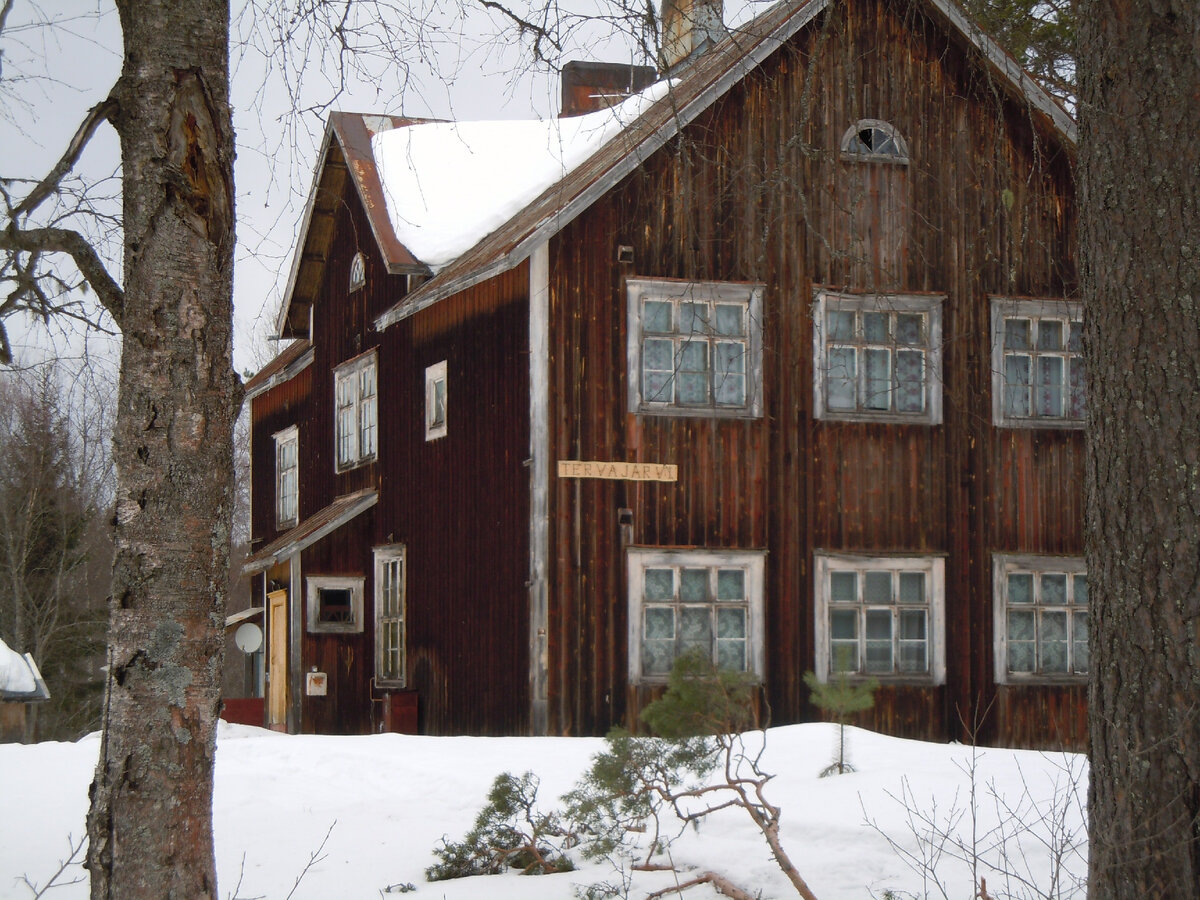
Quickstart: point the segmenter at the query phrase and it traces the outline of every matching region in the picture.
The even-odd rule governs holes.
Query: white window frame
[[[627,549],[628,603],[628,666],[630,681],[635,684],[666,683],[669,673],[643,674],[642,650],[645,610],[647,606],[670,606],[676,609],[681,607],[706,606],[715,612],[726,602],[746,610],[746,671],[752,673],[761,682],[765,676],[764,623],[763,590],[764,586],[765,550],[696,550],[631,547]],[[704,603],[688,604],[679,600],[676,586],[676,601],[658,604],[645,602],[645,576],[647,570],[657,568],[706,569],[713,573],[719,569],[741,569],[744,573],[743,587],[745,601],[723,601],[712,599]],[[712,630],[714,663],[718,651],[715,626]]]
[[[425,441],[431,441],[446,436],[448,432],[448,388],[447,361],[443,360],[426,368],[425,373]],[[440,387],[440,420],[438,419],[439,385]]]
[[[350,264],[348,280],[348,291],[352,293],[359,290],[365,286],[365,258],[362,252],[358,252],[353,257]]]
[[[909,163],[909,154],[906,142],[896,127],[890,123],[880,119],[861,119],[849,127],[843,135],[840,146],[844,159],[850,160],[905,164]],[[890,140],[896,152],[881,152],[869,149],[865,150],[861,149],[861,140],[856,147],[856,138],[865,130],[884,133],[886,139]]]
[[[307,576],[306,583],[307,628],[308,633],[361,633],[363,629],[363,591],[364,581],[363,577],[343,576]],[[322,590],[351,591],[351,622],[320,622],[321,602],[321,594]]]
[[[941,424],[943,403],[942,324],[944,295],[878,294],[853,294],[816,290],[813,306],[813,409],[815,419],[847,421],[904,423],[932,425]],[[924,381],[923,408],[918,411],[895,410],[896,382],[895,352],[918,352],[924,353]],[[831,378],[829,356],[831,346],[836,350],[854,352],[855,409],[830,409],[826,400]],[[868,352],[888,352],[887,409],[876,409],[866,406],[876,393],[868,390],[866,368],[858,362]],[[921,343],[898,342],[895,334],[900,316],[923,316]],[[834,312],[854,312],[854,334],[843,339],[832,334],[828,324],[828,315]],[[887,338],[873,340],[865,332],[866,315],[883,314],[887,316]]]
[[[814,555],[814,581],[815,673],[823,683],[831,677],[832,649],[831,608],[855,609],[858,613],[856,633],[859,649],[859,670],[846,673],[850,679],[873,678],[887,684],[905,684],[940,685],[945,683],[945,560],[942,556],[920,555],[900,555],[878,556],[844,553],[819,553]],[[901,611],[926,609],[926,647],[928,670],[922,673],[903,673],[896,668],[902,636],[897,625]],[[867,634],[865,624],[867,611],[893,610],[893,623],[891,631],[893,672],[866,672],[864,663]],[[888,604],[872,604],[863,599],[866,579],[861,574],[867,572],[887,572],[893,576],[893,600]],[[896,594],[899,573],[916,573],[925,574],[926,603],[904,605]],[[857,580],[858,601],[852,603],[833,603],[831,597],[831,573],[852,570],[860,574]]]
[[[378,374],[377,353],[373,350],[337,367],[334,371],[334,449],[335,471],[343,472],[375,460],[378,453]]]
[[[403,543],[374,548],[375,636],[375,682],[379,687],[394,688],[406,688],[407,636],[406,597],[406,549]]]
[[[1066,429],[1083,429],[1086,421],[1086,390],[1082,383],[1083,369],[1082,342],[1083,305],[1074,301],[991,297],[991,362],[993,386],[993,423],[999,427]],[[1065,415],[1037,414],[1036,384],[1031,383],[1029,401],[1030,415],[1024,416],[1006,413],[1007,368],[1006,357],[1011,355],[1030,358],[1030,380],[1037,379],[1038,361],[1043,358],[1062,359],[1062,408]],[[1006,322],[1010,318],[1030,321],[1030,348],[1013,351],[1006,347]],[[1062,328],[1064,348],[1059,349],[1038,349],[1041,325],[1045,320],[1057,323]],[[1078,372],[1080,376],[1079,388],[1083,410],[1080,416],[1070,416],[1072,404],[1072,372]],[[1072,323],[1079,326],[1079,341],[1072,350],[1070,336]]]
[[[763,284],[693,281],[678,279],[627,279],[627,359],[628,409],[631,413],[692,417],[760,418],[762,414],[762,309],[765,288]],[[672,394],[668,400],[644,396],[644,345],[647,340],[672,343],[677,349],[673,353],[675,368],[671,378]],[[674,387],[685,346],[696,345],[704,350],[704,372],[707,383],[707,400],[702,403],[688,404],[676,399]],[[743,402],[739,404],[719,402],[715,395],[713,360],[719,357],[721,346],[742,345],[744,349],[730,357],[742,361],[744,379]],[[716,305],[742,307],[742,334],[720,334],[711,323],[702,331],[688,331],[682,322],[684,304],[704,304],[711,310]],[[671,331],[649,332],[643,328],[646,303],[666,303],[671,305]]]
[[[1082,627],[1086,645],[1088,602],[1077,603],[1076,576],[1082,576],[1086,590],[1086,565],[1083,557],[1068,557],[1010,554],[993,554],[994,672],[996,684],[1081,684],[1087,682],[1088,675],[1086,666],[1079,672],[1075,635],[1076,623],[1081,613],[1084,617]],[[1008,649],[1009,575],[1027,574],[1032,576],[1032,595],[1029,604],[1020,604],[1021,611],[1033,612],[1035,625],[1033,645],[1034,655],[1034,672],[1014,672],[1009,670]],[[1038,672],[1043,629],[1042,620],[1047,612],[1064,613],[1066,621],[1067,672]],[[1042,603],[1043,585],[1042,578],[1046,575],[1065,575],[1065,602],[1061,604]]]
[[[295,526],[299,520],[299,475],[298,426],[293,425],[273,435],[275,446],[276,476],[276,524],[278,528],[287,528]],[[287,448],[291,449],[291,465],[285,465],[284,455]]]

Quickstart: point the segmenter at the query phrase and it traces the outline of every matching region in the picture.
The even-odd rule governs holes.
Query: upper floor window
[[[1088,593],[1086,569],[1083,558],[994,555],[995,674],[997,683],[1013,683],[1024,681],[1082,680],[1088,671],[1089,659],[1088,630]]]
[[[307,580],[307,631],[311,633],[357,633],[363,631],[363,577],[309,576]]]
[[[365,283],[365,259],[362,253],[358,252],[352,259],[350,264],[348,290],[353,292],[363,287]]]
[[[841,149],[844,155],[860,159],[906,163],[908,159],[908,152],[906,143],[896,128],[888,122],[875,119],[863,119],[854,124],[844,133],[841,144]]]
[[[631,547],[628,552],[629,604],[629,674],[634,683],[666,680],[676,659],[685,652],[698,651],[706,654],[717,667],[763,675],[763,592],[764,554],[758,551],[664,550]]]
[[[937,424],[941,422],[942,390],[941,334],[942,297],[929,296],[889,295],[845,295],[820,291],[814,304],[814,417]]]
[[[1039,427],[1078,428],[1084,425],[1086,403],[1084,359],[1082,353],[1082,306],[1074,302],[993,298],[991,308],[992,332],[993,414],[995,425],[1014,427]]]
[[[276,502],[277,526],[282,528],[295,526],[298,521],[298,426],[292,426],[274,435],[276,454]]]
[[[448,433],[447,412],[447,361],[444,360],[427,368],[425,374],[425,440],[430,441],[444,436]]]
[[[761,416],[762,285],[721,282],[628,279],[628,407],[631,412],[672,415]]]
[[[335,435],[337,470],[341,472],[376,458],[378,437],[376,383],[377,379],[376,353],[372,351],[335,369]]]
[[[834,673],[914,680],[941,685],[945,679],[943,627],[944,605],[944,560],[939,557],[872,557],[847,554],[819,554],[815,556],[815,616],[817,676],[823,680]]]
[[[375,582],[376,650],[375,679],[378,685],[386,687],[404,687],[406,675],[406,614],[405,591],[405,549],[402,544],[375,548]]]

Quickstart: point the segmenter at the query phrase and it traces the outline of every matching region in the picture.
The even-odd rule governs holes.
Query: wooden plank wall
[[[990,710],[977,729],[979,739],[1029,743],[1067,710],[1079,721],[1082,693],[1072,688],[1010,688],[998,704],[992,680],[991,553],[1000,552],[1082,553],[1082,434],[997,428],[992,427],[988,294],[1064,297],[1076,290],[1071,162],[1022,105],[1010,102],[942,33],[903,2],[846,3],[775,55],[553,241],[551,261],[552,456],[678,463],[678,484],[552,481],[551,706],[554,731],[601,734],[613,722],[633,723],[647,692],[627,688],[625,571],[616,512],[630,508],[637,544],[767,549],[768,697],[778,723],[813,717],[800,676],[813,666],[813,550],[934,552],[947,556],[948,683],[945,688],[885,687],[863,722],[895,733],[932,738],[961,737],[978,710]],[[755,421],[636,416],[626,412],[626,276],[764,281],[764,419]],[[944,425],[931,427],[819,422],[812,416],[811,303],[815,285],[858,291],[893,290],[944,294]],[[843,161],[838,150],[843,132],[859,118],[880,118],[897,126],[911,149],[907,167]],[[633,265],[617,264],[617,246],[634,247]]]

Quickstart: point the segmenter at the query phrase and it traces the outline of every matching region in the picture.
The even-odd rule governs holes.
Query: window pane
[[[645,598],[649,601],[674,600],[674,570],[656,568],[654,569],[646,569],[644,586]]]
[[[1014,643],[1010,641],[1008,645],[1008,671],[1015,673],[1032,673],[1034,669],[1034,651],[1035,645],[1031,642]]]
[[[672,402],[674,395],[674,379],[671,372],[657,372],[645,371],[645,378],[644,397],[647,402]]]
[[[896,316],[896,342],[900,344],[917,345],[921,344],[924,320],[924,316],[919,314],[907,314],[901,313]]]
[[[893,619],[891,611],[887,610],[866,609],[865,635],[868,641],[877,640],[886,640],[890,643],[892,637]]]
[[[858,601],[857,588],[857,572],[842,572],[836,571],[831,573],[831,601],[837,603],[854,603]]]
[[[1070,375],[1070,405],[1068,415],[1072,418],[1083,419],[1086,413],[1086,388],[1085,363],[1082,357],[1077,356],[1069,359]]]
[[[857,643],[833,641],[831,647],[831,667],[833,672],[859,672],[859,648]]]
[[[1041,579],[1042,595],[1042,602],[1051,605],[1061,605],[1066,603],[1066,586],[1067,576],[1062,574],[1044,574]]]
[[[1031,365],[1030,357],[1025,356],[1005,355],[1004,415],[1024,417],[1031,415],[1030,391]]]
[[[738,569],[720,569],[717,576],[717,599],[724,601],[745,600],[745,571]]]
[[[918,604],[926,602],[925,585],[925,572],[900,572],[899,577],[899,599],[902,604]]]
[[[1074,353],[1082,353],[1082,340],[1083,332],[1082,323],[1078,321],[1072,321],[1070,325],[1068,345],[1068,350]]]
[[[648,339],[643,342],[643,363],[645,368],[660,371],[674,371],[674,345],[672,341],[660,339]]]
[[[831,635],[834,640],[842,640],[857,639],[858,614],[856,610],[848,609],[839,609],[830,611]]]
[[[737,639],[744,639],[746,635],[746,610],[741,608],[719,608],[717,612],[717,637],[722,640]]]
[[[891,355],[888,349],[869,348],[864,350],[865,362],[865,390],[864,405],[867,409],[886,410],[891,409]]]
[[[921,351],[903,350],[896,353],[896,410],[902,412],[920,412],[924,410],[925,402],[925,374],[924,370],[925,354]]]
[[[1031,641],[1035,639],[1035,614],[1031,611],[1008,611],[1008,642]]]
[[[856,408],[856,383],[857,379],[856,352],[853,348],[839,348],[829,348],[828,355],[828,369],[826,375],[827,404],[831,410],[852,410]]]
[[[710,653],[712,649],[712,622],[709,608],[684,607],[680,609],[680,631],[679,648],[681,653],[696,648],[703,649],[706,653]]]
[[[681,574],[680,598],[681,602],[706,602],[709,598],[708,587],[709,569],[682,569]]]
[[[327,624],[338,623],[353,623],[352,591],[348,589],[339,589],[319,588],[319,609],[318,622]]]
[[[892,591],[892,573],[888,571],[869,571],[864,574],[864,603],[871,604],[889,604],[893,602]]]
[[[746,640],[719,640],[717,642],[717,666],[722,669],[734,671],[747,671],[746,652]]]
[[[745,377],[740,374],[724,374],[718,373],[714,387],[714,400],[718,405],[731,406],[746,406],[746,396]]]
[[[1087,673],[1090,661],[1090,656],[1088,640],[1088,615],[1085,611],[1074,614],[1072,623],[1073,635],[1073,657],[1074,661],[1073,670],[1077,673]]]
[[[871,673],[889,673],[893,671],[892,614],[887,610],[866,610],[865,671]]]
[[[827,315],[828,340],[839,341],[848,341],[853,340],[855,336],[854,332],[855,314],[851,311],[830,310]]]
[[[744,315],[746,309],[745,305],[722,304],[716,304],[716,334],[727,336],[739,336],[745,334]]]
[[[643,330],[647,332],[662,333],[669,333],[673,332],[672,321],[672,312],[673,306],[670,302],[654,301],[645,301],[643,305]]]
[[[927,649],[927,642],[901,642],[899,649],[899,669],[902,674],[923,673],[928,672]]]
[[[1088,601],[1088,591],[1087,576],[1084,574],[1076,574],[1074,577],[1074,596],[1073,601],[1076,605],[1086,606]]]
[[[745,405],[745,382],[746,346],[739,342],[718,342],[715,347],[714,396],[716,403],[726,405]]]
[[[1053,611],[1047,610],[1042,613],[1040,638],[1043,643],[1050,642],[1065,642],[1067,638],[1067,613],[1063,611]]]
[[[708,344],[690,340],[680,347],[679,360],[679,371],[677,379],[678,403],[698,405],[707,403],[709,380],[707,362]]]
[[[709,332],[708,317],[708,304],[695,302],[680,302],[680,321],[679,330],[681,334],[705,334]]]
[[[1029,319],[1007,318],[1004,321],[1005,334],[1004,339],[1004,345],[1005,349],[1024,350],[1031,349],[1031,323]]]
[[[1007,599],[1009,604],[1025,604],[1033,602],[1033,575],[1028,573],[1011,573],[1008,577],[1008,595]]]
[[[1043,356],[1038,358],[1037,414],[1042,416],[1059,417],[1063,416],[1064,378],[1063,366],[1064,360],[1060,357],[1051,357]]]
[[[1051,319],[1040,319],[1038,325],[1038,332],[1037,349],[1042,350],[1057,351],[1063,349],[1064,328],[1062,321]]]
[[[863,320],[864,340],[872,342],[888,342],[888,323],[889,315],[885,313],[879,313],[863,312]]]
[[[674,641],[646,640],[643,642],[642,663],[643,672],[648,675],[668,675],[674,660]]]
[[[686,341],[680,346],[678,358],[678,367],[681,372],[706,372],[708,368],[707,359],[708,344],[702,341]]]
[[[900,638],[904,641],[924,641],[926,637],[926,614],[924,610],[902,610],[900,614]]]
[[[644,612],[644,637],[648,640],[674,640],[675,634],[675,624],[674,609],[667,607],[653,607],[647,606]]]

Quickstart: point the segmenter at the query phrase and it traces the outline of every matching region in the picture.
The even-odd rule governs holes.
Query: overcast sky
[[[271,332],[290,264],[298,224],[310,187],[325,115],[316,107],[332,99],[337,76],[333,59],[321,55],[300,29],[290,28],[292,60],[282,62],[267,44],[279,30],[269,23],[282,4],[277,0],[261,0],[253,16],[236,0],[233,27],[233,97],[237,135],[236,187],[238,210],[238,240],[235,275],[235,364],[240,371],[256,370],[275,350],[265,339]],[[558,108],[558,76],[532,62],[528,42],[521,42],[499,15],[482,10],[471,0],[395,0],[395,17],[386,28],[387,51],[404,60],[406,68],[378,56],[358,56],[366,69],[330,107],[335,109],[461,119],[509,119],[554,115]],[[61,154],[88,108],[104,98],[120,73],[121,39],[116,10],[106,0],[16,0],[0,45],[0,176],[39,179]],[[643,62],[630,38],[614,33],[611,24],[598,23],[571,31],[558,62],[574,59]],[[114,195],[118,155],[114,131],[102,127],[78,168],[86,178],[103,182]],[[32,359],[46,343],[40,328],[14,335],[17,353]],[[603,0],[564,0],[555,5],[568,16],[612,9]],[[767,5],[763,0],[731,0],[726,18],[739,19]],[[378,3],[359,0],[357,8],[377,22],[381,16]],[[297,101],[291,96],[301,58],[308,64]],[[81,342],[77,335],[56,338],[59,346]],[[530,0],[515,0],[529,10]]]

